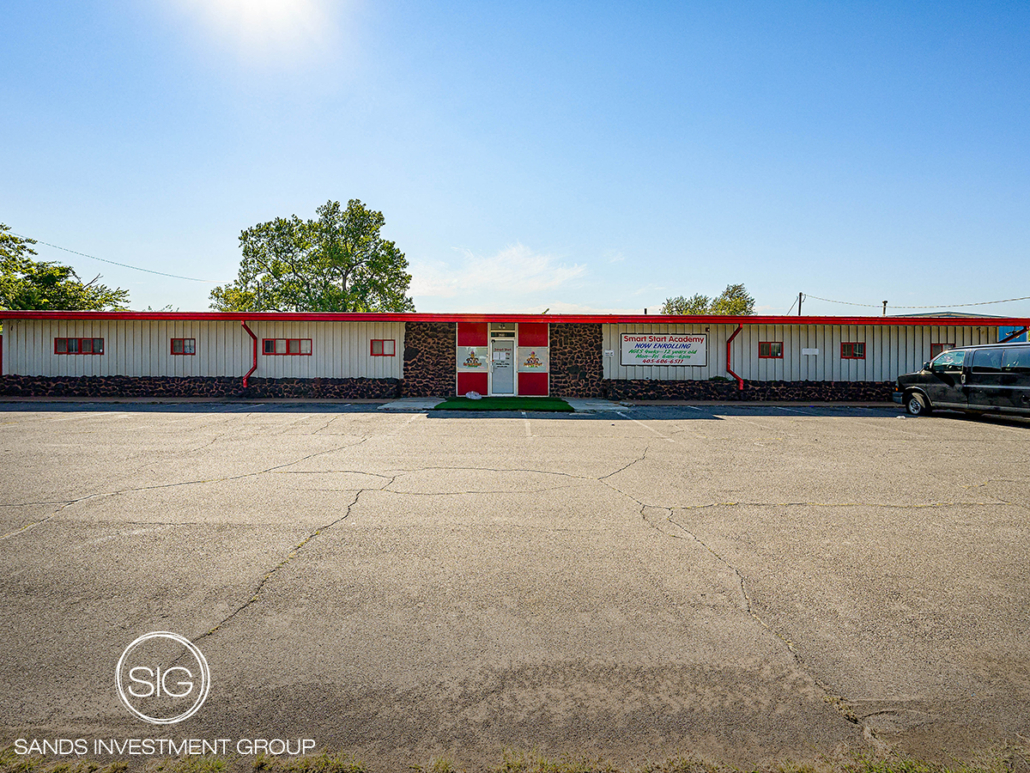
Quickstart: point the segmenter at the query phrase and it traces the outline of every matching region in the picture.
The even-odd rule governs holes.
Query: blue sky
[[[890,307],[961,304],[1030,295],[1030,3],[864,2],[491,3],[288,0],[7,0],[1,9],[0,92],[5,109],[0,128],[0,220],[21,234],[112,261],[210,281],[178,281],[108,265],[39,245],[40,258],[73,264],[82,276],[130,289],[132,308],[207,309],[210,288],[237,275],[240,230],[278,216],[313,217],[320,203],[356,198],[386,215],[385,234],[408,256],[417,311],[654,311],[669,295],[717,294],[729,283],[744,282],[763,313],[786,313],[798,294],[874,305],[868,309],[809,299],[803,311],[815,314],[879,313],[884,298]],[[1030,315],[1030,301],[963,309],[993,314]]]

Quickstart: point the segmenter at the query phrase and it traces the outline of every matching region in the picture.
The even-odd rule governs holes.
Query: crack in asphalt
[[[85,501],[131,493],[239,480],[269,474],[328,474],[329,471],[291,471],[286,469],[309,459],[358,446],[371,439],[366,435],[357,442],[310,454],[295,460],[253,472],[219,478],[191,480],[137,487],[130,487],[113,491],[95,493],[69,500],[39,503],[26,503],[11,505],[0,505],[0,507],[28,506],[32,504],[53,504],[60,505],[51,515],[0,536],[0,541],[13,537],[52,520],[68,507]],[[387,491],[394,494],[418,493],[391,491],[387,488],[402,476],[436,470],[495,472],[499,473],[522,472],[565,477],[582,481],[605,481],[594,477],[546,470],[514,468],[450,467],[430,466],[404,470],[392,475],[355,471],[342,471],[390,479],[381,489],[360,489]],[[531,494],[568,487],[556,486],[533,490]],[[461,492],[464,493],[520,493],[508,491]],[[446,496],[454,494],[441,493],[432,495]]]
[[[607,482],[606,477],[596,479],[601,483],[637,504],[643,521],[660,533],[671,538],[684,540],[688,538],[710,554],[720,563],[732,571],[736,577],[743,604],[743,611],[783,644],[793,659],[797,668],[808,676],[812,681],[824,694],[824,701],[832,706],[841,717],[848,722],[862,727],[863,737],[879,748],[885,748],[883,742],[877,738],[870,727],[859,720],[849,702],[844,698],[836,694],[831,687],[808,670],[803,659],[793,642],[770,625],[755,611],[747,585],[747,578],[740,569],[726,559],[682,524],[672,519],[672,508],[648,505],[630,494]],[[660,528],[649,520],[645,511],[650,509],[663,511],[668,514],[665,520],[684,533],[686,537],[674,534]],[[644,455],[629,463],[626,467],[644,460]]]
[[[403,476],[421,472],[436,471],[475,471],[503,473],[521,472],[566,477],[578,480],[593,481],[599,480],[596,477],[548,470],[520,468],[502,468],[455,466],[428,466],[402,470],[395,476],[399,478]]]
[[[218,434],[206,443],[196,448],[187,450],[185,453],[187,456],[196,452],[202,450],[211,446],[227,434],[230,434],[227,432],[223,432]]]
[[[684,539],[688,538],[710,554],[719,562],[732,571],[736,577],[743,602],[744,611],[754,620],[783,644],[792,657],[798,669],[807,674],[816,686],[825,694],[824,701],[833,706],[837,713],[850,723],[863,726],[863,736],[877,744],[881,744],[871,729],[860,721],[850,703],[844,698],[836,694],[833,688],[808,670],[804,659],[792,641],[763,619],[755,610],[748,588],[747,577],[741,570],[680,522],[673,519],[671,508],[655,508],[666,512],[665,521],[679,529],[686,537],[678,536],[663,530],[649,520],[644,512],[648,507],[641,506],[641,516],[645,522],[657,531],[672,538]]]
[[[542,493],[575,487],[574,483],[569,485],[555,486],[533,489],[525,488],[514,490],[510,489],[492,490],[467,490],[459,492],[413,492],[392,490],[386,487],[375,490],[398,496],[443,497],[489,494],[509,494]]]
[[[360,445],[370,438],[364,437],[357,442],[313,453],[292,461],[277,465],[261,470],[243,474],[218,478],[183,481],[139,487],[130,487],[109,492],[100,492],[53,504],[61,504],[51,515],[38,521],[26,525],[6,534],[0,535],[0,541],[4,540],[46,523],[59,515],[62,511],[71,506],[85,501],[131,493],[181,487],[204,484],[226,482],[244,479],[272,473],[283,468],[292,466],[309,459]]]
[[[996,478],[992,478],[981,483],[960,486],[966,489],[985,489],[994,483],[1014,483],[1026,485],[1028,480],[1024,479]],[[1025,510],[1030,510],[1030,503],[1013,502],[996,497],[997,501],[991,504],[997,505],[998,504],[1018,507]]]
[[[1009,505],[1018,506],[1012,503],[1000,500],[993,502],[935,502],[919,504],[901,504],[866,502],[810,502],[806,501],[774,503],[770,502],[745,501],[735,502],[715,502],[696,505],[684,505],[664,509],[677,510],[694,510],[739,507],[795,507],[840,508],[865,507],[887,509],[940,509],[954,507],[994,507],[998,505]],[[661,508],[661,505],[648,505]]]
[[[325,430],[338,419],[344,414],[338,414],[334,416],[321,427],[317,429],[310,433],[311,435],[317,434]]]
[[[19,528],[0,536],[0,541],[2,541],[23,533],[35,527],[45,523],[55,518],[64,510],[68,507],[79,502],[114,494],[92,494],[84,497],[62,502],[45,503],[61,505],[47,517],[25,525]]]
[[[0,503],[0,508],[9,507],[25,507],[47,505],[60,505],[67,504],[68,500],[49,500],[47,501],[17,503]]]
[[[232,620],[259,600],[262,591],[270,580],[284,567],[295,559],[306,545],[350,516],[352,510],[357,504],[361,496],[367,489],[358,490],[353,499],[347,506],[344,514],[332,521],[316,529],[295,545],[285,557],[262,577],[250,598],[209,630],[192,640],[194,644],[214,634]]]
[[[607,479],[626,470],[634,465],[646,460],[647,454],[650,448],[650,443],[647,443],[640,457],[634,459],[622,467],[606,475],[596,478],[597,481],[605,485],[609,485]],[[619,493],[625,493],[612,486],[608,486]]]

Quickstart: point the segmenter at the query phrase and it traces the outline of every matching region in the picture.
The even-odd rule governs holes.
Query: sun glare
[[[336,34],[336,21],[334,11],[339,4],[323,0],[175,0],[175,5],[200,21],[209,35],[223,44],[237,49],[241,55],[250,60],[295,56],[306,57],[326,49]]]

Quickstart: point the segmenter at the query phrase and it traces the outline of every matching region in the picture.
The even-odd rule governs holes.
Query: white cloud
[[[582,264],[567,265],[559,262],[552,256],[535,253],[523,244],[514,244],[489,257],[479,257],[468,251],[463,251],[463,262],[457,267],[443,263],[430,263],[413,261],[411,265],[412,281],[410,293],[415,297],[438,297],[451,298],[463,296],[493,298],[496,302],[490,306],[497,310],[497,301],[514,296],[522,296],[552,290],[584,275],[587,268]]]

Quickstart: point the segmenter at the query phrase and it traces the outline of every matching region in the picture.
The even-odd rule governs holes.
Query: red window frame
[[[955,343],[931,343],[931,360],[946,351],[956,348]]]
[[[196,353],[196,343],[195,338],[171,338],[170,352],[172,356],[194,356]],[[192,351],[185,351],[187,341],[192,342]],[[182,351],[175,351],[175,346],[176,342],[180,342]]]
[[[370,344],[370,356],[377,357],[392,357],[396,356],[396,339],[371,339]],[[379,344],[379,351],[377,352],[377,344]],[[389,352],[386,351],[389,347]]]
[[[54,354],[59,355],[104,355],[105,351],[104,338],[84,337],[54,337]],[[69,341],[75,341],[75,351],[70,351]],[[64,343],[64,351],[59,350],[59,341]],[[94,344],[99,341],[100,350],[96,352]],[[84,350],[86,341],[89,342],[89,351]]]
[[[866,356],[865,342],[841,342],[841,346],[840,353],[841,359],[852,360],[864,360]],[[845,347],[852,347],[852,355],[845,354]],[[859,349],[860,347],[861,353],[859,354]]]
[[[262,340],[262,354],[265,356],[311,356],[313,351],[312,339],[308,338],[266,338]],[[278,341],[285,341],[285,351],[276,351]],[[302,342],[308,342],[308,352],[301,351],[303,347]],[[290,351],[292,344],[296,344],[297,351]],[[268,351],[268,343],[272,341],[272,351]]]
[[[760,359],[783,359],[783,342],[766,341],[764,342],[759,342],[758,355]],[[773,347],[779,347],[778,353],[774,353]],[[765,355],[763,353],[763,347],[767,347]]]

